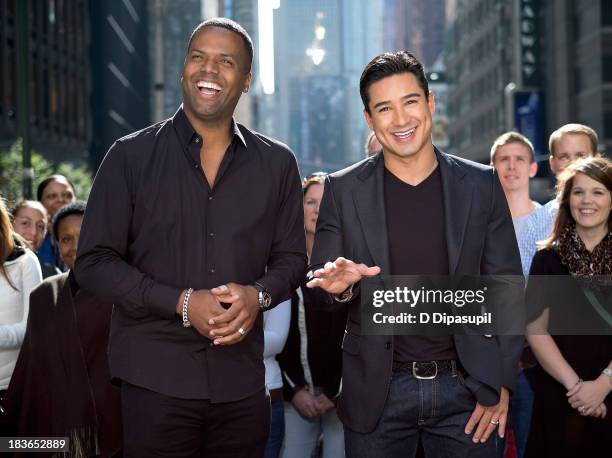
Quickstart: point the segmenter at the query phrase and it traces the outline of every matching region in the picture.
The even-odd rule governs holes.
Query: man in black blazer
[[[337,304],[349,307],[349,316],[343,346],[343,389],[338,412],[344,425],[347,457],[413,457],[421,440],[426,457],[495,456],[499,438],[504,436],[509,397],[517,377],[517,366],[523,343],[523,336],[450,335],[446,336],[394,336],[366,335],[360,314],[360,279],[379,275],[496,275],[521,277],[521,265],[511,217],[499,180],[491,168],[442,153],[432,145],[431,132],[434,101],[420,62],[408,52],[380,54],[367,65],[361,77],[360,88],[366,120],[383,146],[383,152],[327,177],[320,212],[311,264],[314,268],[308,287],[322,287],[335,298]],[[495,304],[507,313],[517,300],[509,297],[507,304]]]

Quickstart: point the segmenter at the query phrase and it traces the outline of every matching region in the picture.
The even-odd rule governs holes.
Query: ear
[[[435,113],[435,100],[434,93],[431,91],[430,90],[427,98],[427,102],[430,110],[430,112],[432,115]]]
[[[538,167],[538,165],[536,161],[535,161],[531,163],[529,169],[529,177],[532,178],[536,175]]]
[[[555,161],[554,156],[551,154],[549,157],[549,164],[551,171],[555,174],[557,173]]]
[[[246,75],[245,80],[245,84],[243,90],[244,93],[248,92],[249,89],[251,84],[252,78],[252,73],[250,72]]]
[[[373,131],[373,125],[371,116],[365,108],[363,111],[363,113],[364,117],[367,123],[369,128]]]

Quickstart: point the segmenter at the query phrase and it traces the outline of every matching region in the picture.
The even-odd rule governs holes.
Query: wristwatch
[[[271,308],[272,299],[270,293],[266,290],[264,286],[256,282],[251,285],[257,289],[258,293],[258,302],[261,309],[265,311]]]
[[[606,368],[602,371],[602,374],[606,375],[609,379],[612,384],[612,369]]]

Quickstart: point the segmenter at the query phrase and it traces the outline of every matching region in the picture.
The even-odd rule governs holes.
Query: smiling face
[[[33,251],[38,251],[42,243],[45,236],[47,223],[46,215],[36,208],[25,206],[20,208],[14,218],[14,228],[17,233],[21,235],[24,239],[30,243]]]
[[[65,217],[59,222],[57,238],[60,256],[62,260],[70,269],[74,268],[83,217],[81,214],[73,214]]]
[[[364,115],[369,126],[375,133],[377,138],[383,147],[384,153],[399,158],[409,158],[433,151],[431,136],[432,122],[432,114],[434,110],[434,102],[433,95],[426,96],[413,73],[400,73],[382,79],[372,84],[369,88],[369,103],[370,113],[364,109]]]
[[[193,39],[185,60],[182,79],[183,100],[185,112],[189,117],[198,119],[202,121],[213,121],[230,119],[242,92],[248,89],[251,79],[251,74],[248,70],[248,58],[244,43],[239,35],[229,30],[218,27],[211,26],[202,28]]]
[[[607,233],[608,228],[608,221],[612,205],[612,199],[610,191],[601,183],[582,173],[577,173],[574,179],[569,198],[569,205],[571,214],[576,224],[577,229],[588,229],[590,230],[600,228]]]
[[[495,153],[494,160],[492,164],[496,170],[503,188],[505,192],[528,191],[529,187],[529,179],[534,176],[537,171],[537,164],[531,161],[531,152],[527,146],[518,142],[512,142],[498,147]]]

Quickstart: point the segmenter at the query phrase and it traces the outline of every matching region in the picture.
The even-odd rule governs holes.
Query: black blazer
[[[436,149],[442,180],[450,275],[513,275],[520,279],[522,273],[519,252],[509,209],[498,178],[492,168],[440,152]],[[384,166],[383,154],[379,154],[327,177],[318,219],[316,236],[311,262],[314,267],[343,256],[356,262],[379,266],[383,275],[390,275],[390,264],[383,188]],[[359,302],[358,298],[348,304],[349,314],[343,345],[343,378],[339,409],[340,418],[349,429],[364,433],[372,431],[382,413],[391,380],[393,357],[393,336],[362,335]],[[455,340],[456,351],[463,366],[470,376],[466,383],[482,404],[491,405],[498,402],[501,385],[513,390],[516,384],[518,363],[524,340],[524,336],[506,336],[456,335]],[[506,312],[517,304],[517,298],[509,298]]]

